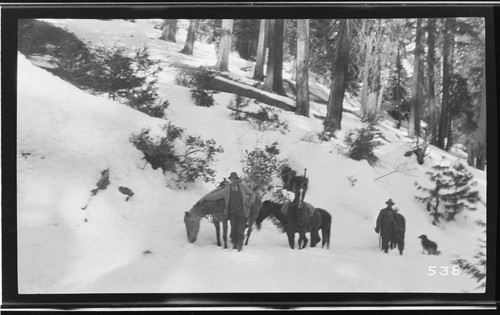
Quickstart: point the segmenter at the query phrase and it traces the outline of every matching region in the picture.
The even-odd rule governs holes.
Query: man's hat
[[[230,173],[229,179],[234,179],[232,178],[238,179],[239,179],[239,178],[236,172],[231,172],[231,175]]]
[[[388,199],[388,201],[386,201],[386,204],[391,206],[394,205],[394,201],[393,203],[392,199]]]

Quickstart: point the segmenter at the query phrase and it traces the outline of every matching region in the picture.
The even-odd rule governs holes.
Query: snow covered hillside
[[[88,94],[33,64],[18,53],[18,79],[17,134],[19,294],[51,293],[295,292],[476,292],[477,282],[464,273],[452,275],[452,259],[458,256],[469,259],[477,248],[481,230],[474,222],[477,218],[486,221],[486,208],[480,203],[476,212],[467,212],[442,229],[431,224],[432,219],[415,197],[415,181],[424,181],[433,164],[445,161],[451,163],[458,158],[433,146],[424,166],[418,165],[414,157],[408,158],[403,155],[412,145],[404,130],[393,129],[391,120],[383,121],[379,127],[387,140],[375,153],[381,160],[374,168],[365,161],[355,161],[340,153],[345,133],[363,125],[355,115],[344,113],[342,129],[331,142],[307,142],[311,134],[322,131],[322,120],[280,111],[280,116],[291,128],[286,136],[276,131],[260,132],[246,122],[233,120],[227,107],[235,95],[221,92],[215,96],[216,105],[210,108],[194,106],[189,89],[175,84],[175,71],[170,65],[178,62],[193,65],[215,65],[215,46],[196,42],[193,57],[178,53],[183,46],[187,22],[182,20],[176,44],[159,40],[160,30],[154,29],[152,20],[138,20],[134,23],[121,20],[48,20],[71,31],[86,41],[101,45],[122,45],[130,48],[148,45],[154,58],[162,60],[164,69],[160,76],[159,95],[170,102],[165,117],[190,134],[213,139],[224,148],[224,153],[217,155],[213,167],[218,181],[235,171],[241,174],[241,160],[245,151],[278,141],[282,158],[289,158],[299,170],[306,168],[310,183],[306,201],[332,213],[331,249],[311,248],[290,250],[286,237],[267,219],[260,231],[253,231],[249,244],[241,252],[216,246],[214,226],[203,218],[198,239],[193,245],[187,240],[183,216],[199,198],[214,188],[214,183],[199,182],[183,190],[175,189],[160,169],[153,170],[128,138],[145,127],[157,132],[165,120],[151,117],[102,96]],[[378,249],[378,235],[374,231],[376,217],[388,198],[393,199],[407,221],[405,253],[401,256],[395,250],[385,254]],[[422,255],[419,234],[425,234],[440,244],[441,256]],[[231,54],[230,70],[233,75],[244,77],[248,74],[241,69],[252,64]],[[104,170],[109,170],[109,186],[91,198],[91,193]],[[486,174],[470,168],[478,182],[482,200],[486,200]],[[451,272],[446,276],[427,276],[429,266],[448,267]],[[128,202],[118,187],[127,187],[135,193]],[[313,110],[324,114],[324,105],[313,104]],[[251,103],[249,110],[257,110],[261,104]],[[397,169],[401,171],[376,179]],[[353,99],[348,106],[356,107]]]

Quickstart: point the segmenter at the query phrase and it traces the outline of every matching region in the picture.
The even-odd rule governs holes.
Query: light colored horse
[[[187,235],[189,242],[194,243],[197,239],[200,227],[201,218],[210,215],[212,218],[216,231],[217,245],[221,247],[220,234],[220,223],[222,223],[223,229],[224,248],[227,248],[227,217],[224,211],[225,205],[224,199],[220,199],[215,201],[207,201],[195,204],[189,212],[185,212],[184,221],[186,227]]]
[[[186,227],[187,235],[189,242],[194,243],[197,239],[200,227],[201,218],[211,214],[216,229],[217,245],[221,247],[220,238],[220,222],[223,226],[223,232],[224,248],[227,248],[227,221],[228,219],[224,211],[225,205],[224,199],[220,199],[215,201],[207,201],[195,204],[190,211],[185,212],[184,221]],[[255,222],[260,213],[262,206],[262,202],[260,197],[256,196],[254,203],[250,207],[250,216],[247,228],[246,239],[244,244],[247,245]],[[234,239],[230,240],[234,243]]]

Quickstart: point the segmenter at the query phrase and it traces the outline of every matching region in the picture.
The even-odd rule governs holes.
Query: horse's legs
[[[389,237],[386,235],[382,235],[382,251],[383,249],[384,253],[388,253],[389,245]]]
[[[237,226],[237,245],[238,251],[241,251],[242,250],[245,237],[246,220],[240,218],[240,219],[236,220],[238,221]]]
[[[227,235],[228,225],[227,220],[225,220],[222,222],[223,230],[223,235],[224,245],[224,249],[227,249],[228,248],[227,243]]]
[[[236,249],[236,240],[237,242],[236,235],[236,220],[233,218],[231,218],[230,223],[231,227],[230,234],[230,238],[231,242],[233,245],[233,249]]]
[[[254,222],[249,222],[249,223],[246,236],[245,245],[248,245],[248,242],[252,231],[253,223]]]
[[[216,221],[213,222],[213,223],[215,227],[216,231],[217,245],[217,246],[221,246],[220,237],[220,222]]]
[[[312,229],[311,232],[311,247],[315,247],[320,241],[319,232],[320,231],[316,229]]]
[[[302,249],[306,247],[308,242],[308,240],[305,233],[301,233],[299,238],[299,249]],[[300,244],[300,243],[302,243],[302,247]]]
[[[293,249],[294,249],[295,239],[295,233],[287,231],[287,234],[290,248]]]
[[[322,228],[322,238],[321,236],[322,248],[326,247],[325,246],[326,244],[328,250],[329,246],[329,234],[327,229],[326,228]]]

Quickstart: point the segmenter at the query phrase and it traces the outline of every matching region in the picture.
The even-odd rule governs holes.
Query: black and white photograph
[[[487,116],[496,99],[491,96],[495,72],[488,62],[488,17],[465,10],[465,14],[386,16],[322,14],[297,17],[266,10],[262,17],[203,14],[145,14],[94,18],[41,14],[17,19],[16,98],[16,212],[17,290],[20,295],[68,294],[345,293],[485,294],[487,285],[487,255],[488,229],[497,222],[490,221],[488,166],[498,163],[487,159],[488,140]]]

